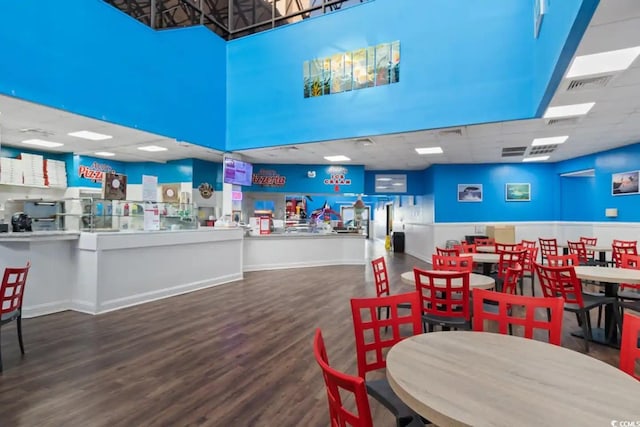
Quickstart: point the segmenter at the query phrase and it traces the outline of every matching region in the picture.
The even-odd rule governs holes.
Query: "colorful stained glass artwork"
[[[326,58],[317,58],[303,63],[303,93],[305,98],[345,92],[360,89],[400,82],[400,41],[395,41],[391,43],[384,43],[348,52],[338,53]]]

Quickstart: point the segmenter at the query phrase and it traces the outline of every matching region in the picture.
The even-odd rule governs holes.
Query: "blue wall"
[[[554,221],[559,213],[557,203],[559,192],[553,164],[468,164],[463,165],[432,165],[435,207],[435,222],[511,221]],[[531,183],[531,202],[505,202],[505,183]],[[483,202],[457,202],[457,184],[483,184]]]
[[[214,163],[197,159],[193,159],[193,184],[195,189],[202,183],[208,183],[213,186],[214,190],[218,191],[222,191],[223,171],[223,165],[220,163]]]
[[[635,222],[640,221],[640,195],[626,195],[616,196],[612,195],[612,174],[623,172],[640,170],[640,143],[557,163],[556,168],[556,173],[562,173],[586,169],[590,167],[595,167],[595,176],[591,178],[561,178],[561,201],[562,210],[559,215],[558,220],[575,221],[604,221]],[[605,208],[618,208],[618,217],[614,219],[605,217]]]
[[[0,1],[3,19],[0,28],[0,93],[99,119],[222,150],[225,145],[226,42],[204,27],[159,31],[154,31],[100,0],[67,0],[60,2],[36,0],[5,1]]]

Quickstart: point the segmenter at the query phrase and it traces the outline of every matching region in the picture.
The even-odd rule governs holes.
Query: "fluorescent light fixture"
[[[381,178],[377,178],[376,180],[381,182],[385,182],[392,181],[392,178],[386,177],[379,177]]]
[[[31,145],[50,148],[59,147],[65,145],[62,143],[54,142],[37,139],[28,139],[30,140],[25,140],[21,142],[24,144]]]
[[[557,137],[535,138],[532,143],[532,146],[538,146],[555,145],[564,143],[570,137],[566,136],[559,136]]]
[[[528,157],[523,159],[523,162],[531,162],[544,161],[548,160],[550,156],[546,155],[548,156],[544,156]]]
[[[112,139],[113,137],[112,136],[98,133],[84,130],[81,131],[73,132],[67,134],[67,135],[94,141],[99,141],[103,140]]]
[[[138,147],[138,150],[146,151],[150,152],[154,152],[167,151],[168,149],[166,148],[154,145],[148,145],[150,146],[146,146]]]
[[[99,156],[106,157],[111,157],[115,156],[115,153],[103,151],[98,151],[100,152],[95,152],[94,154]]]
[[[571,117],[574,116],[578,116],[587,114],[592,108],[595,104],[595,102],[588,103],[576,104],[560,106],[548,107],[544,115],[544,118]]]
[[[422,148],[414,148],[417,153],[422,155],[427,154],[439,154],[443,153],[443,151],[441,147],[426,147]]]
[[[574,60],[567,74],[566,78],[571,78],[585,76],[595,74],[620,71],[628,69],[635,60],[640,54],[640,46],[635,47],[603,52],[589,55],[577,56]]]
[[[351,159],[346,156],[342,155],[337,155],[333,156],[325,156],[324,159],[333,162],[350,161]]]

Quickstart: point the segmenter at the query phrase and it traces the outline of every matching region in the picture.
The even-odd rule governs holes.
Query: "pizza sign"
[[[78,177],[88,179],[94,182],[102,182],[105,172],[111,172],[115,173],[115,171],[110,165],[95,162],[89,166],[80,165],[78,169]]]
[[[258,172],[253,174],[252,178],[252,182],[254,185],[258,185],[270,187],[281,187],[285,186],[286,182],[286,177],[278,174],[276,171],[270,170],[261,170]]]

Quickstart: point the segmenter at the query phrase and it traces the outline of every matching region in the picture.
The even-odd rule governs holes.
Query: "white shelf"
[[[67,187],[57,186],[46,186],[22,184],[12,183],[4,183],[0,182],[0,185],[6,186],[23,187],[29,188],[50,189],[55,189],[66,190]]]

